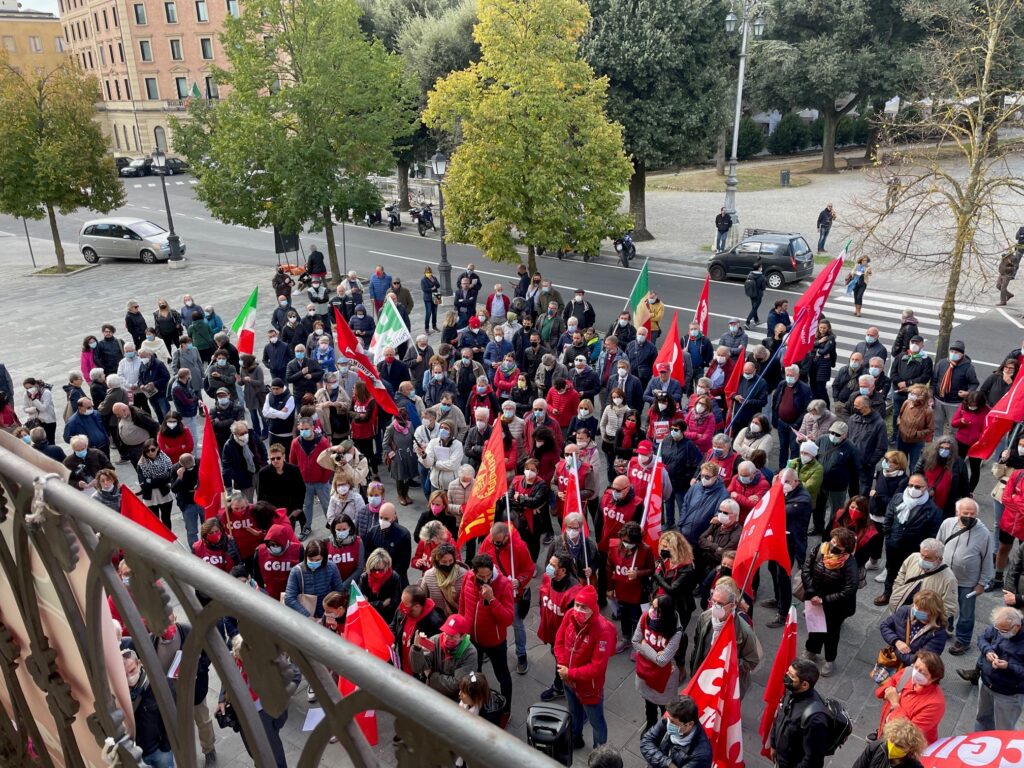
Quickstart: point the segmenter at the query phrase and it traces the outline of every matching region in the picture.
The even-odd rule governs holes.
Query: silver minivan
[[[158,225],[144,219],[128,218],[106,218],[86,222],[82,227],[79,238],[79,248],[86,262],[93,264],[98,262],[100,258],[134,259],[150,264],[169,259],[170,249],[168,242],[168,231]],[[180,244],[180,252],[183,256],[187,249],[183,240]]]

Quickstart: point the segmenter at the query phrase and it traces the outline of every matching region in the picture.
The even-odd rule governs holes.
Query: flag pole
[[[575,485],[577,505],[584,523],[586,522],[586,512],[582,506],[577,461],[574,455],[572,471],[576,481]],[[588,557],[586,543],[586,536],[583,536],[582,547],[583,547],[584,563],[585,568],[589,568]],[[582,525],[581,532],[582,534]]]
[[[640,524],[642,535],[645,529],[653,486],[653,473],[660,470],[662,447],[664,442],[664,438],[659,444],[657,453],[655,458],[651,481],[648,485],[646,490],[644,502],[644,510]],[[631,565],[631,571],[635,566],[639,547],[634,553],[633,559]]]
[[[649,260],[649,254],[645,259],[645,261],[639,272],[637,277],[624,305],[624,310],[630,307],[629,297],[631,297],[633,292],[638,284],[641,276],[642,276],[645,269],[647,268]]]
[[[515,555],[514,548],[514,542],[512,534],[510,496],[510,491],[507,485],[505,494],[506,506],[506,524],[509,528],[509,541],[508,541],[510,556],[510,569],[513,586],[514,591],[518,592],[518,586],[515,579],[515,570],[514,559]],[[495,428],[501,429],[500,422]]]

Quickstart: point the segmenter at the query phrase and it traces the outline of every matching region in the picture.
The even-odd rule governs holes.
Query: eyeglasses
[[[274,462],[283,461],[283,457],[281,456],[272,456],[268,459],[272,462]]]
[[[843,548],[839,547],[830,546],[829,552],[833,555],[840,556],[846,554],[846,552]]]
[[[147,449],[146,453],[149,454],[154,454],[158,453],[159,449],[157,448],[150,448],[152,449]]]
[[[844,435],[840,433],[836,432],[829,431],[829,435],[836,437],[843,437]]]

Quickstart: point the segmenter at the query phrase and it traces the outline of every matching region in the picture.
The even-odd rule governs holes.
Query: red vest
[[[343,581],[350,577],[358,567],[360,539],[357,535],[349,545],[337,546],[330,538],[327,543],[327,560],[336,566]]]
[[[619,540],[612,541],[608,553],[608,573],[610,586],[615,589],[616,599],[623,603],[637,605],[642,602],[644,579],[640,578],[630,580],[625,573],[633,568],[639,571],[653,569],[653,556],[649,547],[641,543],[636,550],[627,553],[618,546]],[[634,552],[636,556],[634,562]]]
[[[201,538],[192,545],[193,553],[209,564],[227,573],[233,568],[235,564],[234,560],[228,553],[227,549],[213,549],[209,547],[204,539]]]
[[[645,497],[647,486],[651,483],[653,476],[653,469],[656,462],[652,458],[646,469],[641,467],[639,463],[638,458],[635,456],[629,460],[627,467],[626,475],[633,488],[636,497],[642,499]]]
[[[640,497],[635,494],[624,504],[617,504],[612,498],[612,489],[608,487],[603,496],[601,502],[601,510],[603,517],[603,522],[601,538],[597,545],[600,552],[607,553],[611,539],[618,538],[620,530],[625,523],[631,521],[639,522],[641,514],[638,500]]]
[[[568,610],[572,607],[576,595],[582,587],[579,583],[574,581],[570,587],[561,592],[553,588],[551,577],[545,574],[542,580],[540,588],[540,622],[538,628],[538,636],[541,641],[550,645],[554,644],[556,633]]]
[[[256,551],[257,565],[262,575],[263,583],[267,592],[272,598],[279,599],[286,587],[290,570],[302,560],[302,545],[297,542],[290,542],[280,556],[273,556],[267,548],[266,544],[261,544]]]
[[[564,460],[558,462],[554,478],[557,484],[557,490],[566,494],[569,478],[572,472],[566,468]],[[580,500],[585,507],[586,501],[583,500],[582,495],[587,478],[591,468],[589,464],[585,462],[581,462],[578,466],[579,487],[581,495]],[[564,513],[565,500],[556,497],[556,512],[559,520],[562,520]],[[572,503],[575,508],[575,500]]]
[[[265,533],[257,527],[252,515],[251,505],[241,512],[237,512],[233,510],[221,510],[218,514],[218,518],[223,526],[233,537],[242,559],[247,560],[251,558],[262,541]]]
[[[671,660],[664,668],[647,659],[643,654],[637,654],[636,665],[636,675],[652,689],[663,693],[671,675],[673,663]],[[645,611],[641,618],[640,624],[643,640],[657,653],[661,653],[667,646],[670,639],[650,628],[648,615]]]

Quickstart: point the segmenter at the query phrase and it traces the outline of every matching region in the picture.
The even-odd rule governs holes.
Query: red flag
[[[696,670],[681,693],[694,699],[701,723],[712,745],[714,768],[743,768],[743,753],[740,691],[734,616],[729,616],[701,666]]]
[[[695,312],[694,321],[699,327],[702,335],[707,336],[709,328],[709,295],[710,275],[707,275],[705,281]]]
[[[744,520],[733,568],[733,577],[745,593],[751,576],[764,562],[773,561],[777,563],[788,573],[791,567],[786,538],[786,517],[784,493],[777,473],[771,488]]]
[[[352,361],[355,369],[359,376],[367,385],[371,393],[378,404],[384,411],[393,415],[398,415],[398,408],[381,381],[377,369],[359,347],[358,342],[339,310],[335,306],[335,334],[337,346],[342,357]]]
[[[469,540],[487,535],[494,521],[495,506],[498,499],[506,494],[507,486],[503,440],[503,432],[500,421],[496,420],[484,448],[479,469],[468,499],[463,505],[457,545],[460,549]]]
[[[652,479],[648,487],[641,524],[643,540],[654,552],[658,552],[658,541],[662,532],[663,482],[662,467],[660,459],[662,442],[659,446],[652,473]]]
[[[735,402],[732,398],[737,394],[745,362],[745,345],[737,355],[736,362],[724,387],[724,392],[727,403],[728,411],[730,415],[733,411]]]
[[[678,312],[674,312],[671,324],[668,332],[664,334],[662,345],[655,362],[654,370],[658,372],[660,364],[665,363],[669,365],[671,378],[675,380],[685,389],[685,370],[682,349],[680,343],[677,324]]]
[[[387,624],[380,615],[366,600],[356,585],[352,583],[346,616],[343,637],[349,642],[363,649],[382,660],[394,663],[393,654],[394,636]],[[355,719],[370,745],[375,747],[378,742],[376,711],[370,710],[355,714]],[[343,698],[359,688],[345,677],[339,677],[338,689]]]
[[[589,538],[590,534],[586,511],[582,506],[578,473],[578,469],[575,465],[569,474],[565,492],[566,497],[563,503],[562,521],[570,514],[579,513],[582,515],[582,530],[584,538]]]
[[[1010,389],[995,405],[986,416],[983,432],[968,452],[969,457],[987,460],[998,445],[1003,436],[1011,429],[1014,424],[1024,419],[1024,378],[1019,370]]]
[[[763,697],[765,704],[759,729],[762,745],[761,754],[766,757],[770,757],[769,747],[771,730],[776,712],[784,694],[783,677],[789,667],[797,657],[797,614],[795,606],[791,606],[787,618],[779,648],[776,654]]]
[[[200,458],[197,487],[194,495],[196,503],[204,508],[204,519],[209,519],[217,515],[223,507],[224,484],[222,476],[218,446],[209,412],[206,411],[202,449]]]
[[[152,512],[126,485],[122,485],[120,511],[122,516],[171,543],[177,541],[176,535],[165,526],[157,515]]]
[[[795,307],[796,319],[789,336],[783,361],[785,367],[803,359],[812,349],[818,322],[825,304],[843,266],[843,259],[847,252],[846,248],[822,270],[798,301]]]

